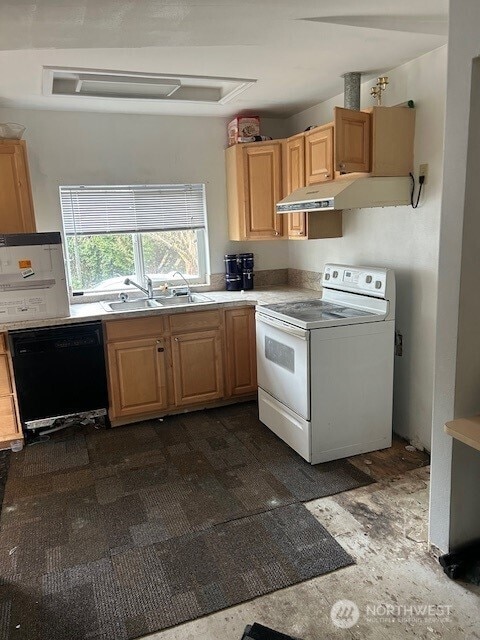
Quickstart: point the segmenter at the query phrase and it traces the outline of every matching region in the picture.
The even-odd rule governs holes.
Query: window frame
[[[192,285],[208,284],[209,278],[209,244],[206,196],[206,183],[195,183],[202,185],[202,195],[204,218],[204,226],[190,229],[196,232],[196,244],[197,248],[198,276],[186,276],[186,280]],[[153,278],[153,274],[145,273],[145,267],[142,234],[149,231],[141,231],[135,232],[127,231],[124,235],[131,235],[132,239],[134,264],[134,276],[137,282],[143,285],[147,276],[152,277],[153,285],[157,287],[165,283],[172,287],[180,284],[184,281],[179,278]],[[102,289],[98,288],[82,289],[74,289],[72,285],[71,258],[68,247],[67,238],[80,238],[82,234],[69,233],[65,232],[65,223],[62,206],[61,189],[73,188],[71,185],[60,185],[59,189],[62,224],[62,232],[64,240],[66,269],[69,289],[73,293],[81,293],[89,295],[115,294],[124,291],[130,291],[131,287],[119,285],[119,289]],[[90,236],[101,235],[119,235],[117,230],[110,233],[91,233]],[[151,232],[159,233],[176,231],[171,229],[159,229]],[[106,189],[125,185],[100,185]],[[126,185],[135,188],[144,185]],[[74,188],[81,188],[80,184]],[[126,273],[125,277],[131,275]]]

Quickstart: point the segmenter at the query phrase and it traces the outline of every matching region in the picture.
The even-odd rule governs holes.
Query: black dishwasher
[[[106,373],[102,327],[101,322],[86,322],[84,323],[10,332],[9,338],[15,376],[20,416],[26,436],[40,428],[50,427],[62,418],[80,415],[105,415],[108,404]]]

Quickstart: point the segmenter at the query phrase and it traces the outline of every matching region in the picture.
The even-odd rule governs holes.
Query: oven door
[[[310,420],[310,364],[309,331],[256,312],[257,359],[258,386],[306,420]]]

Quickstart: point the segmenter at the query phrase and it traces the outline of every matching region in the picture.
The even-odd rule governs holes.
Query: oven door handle
[[[259,322],[273,327],[278,329],[283,332],[301,339],[307,341],[309,340],[309,331],[292,325],[257,312],[256,315],[257,322]]]

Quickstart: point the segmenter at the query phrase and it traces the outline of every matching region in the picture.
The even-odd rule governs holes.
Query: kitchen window
[[[157,285],[172,280],[174,272],[180,271],[191,284],[206,282],[208,245],[207,246],[205,184],[167,184],[161,185],[82,186],[60,186],[60,199],[63,222],[69,282],[73,291],[114,291],[123,289],[126,276],[141,282],[147,274]]]

